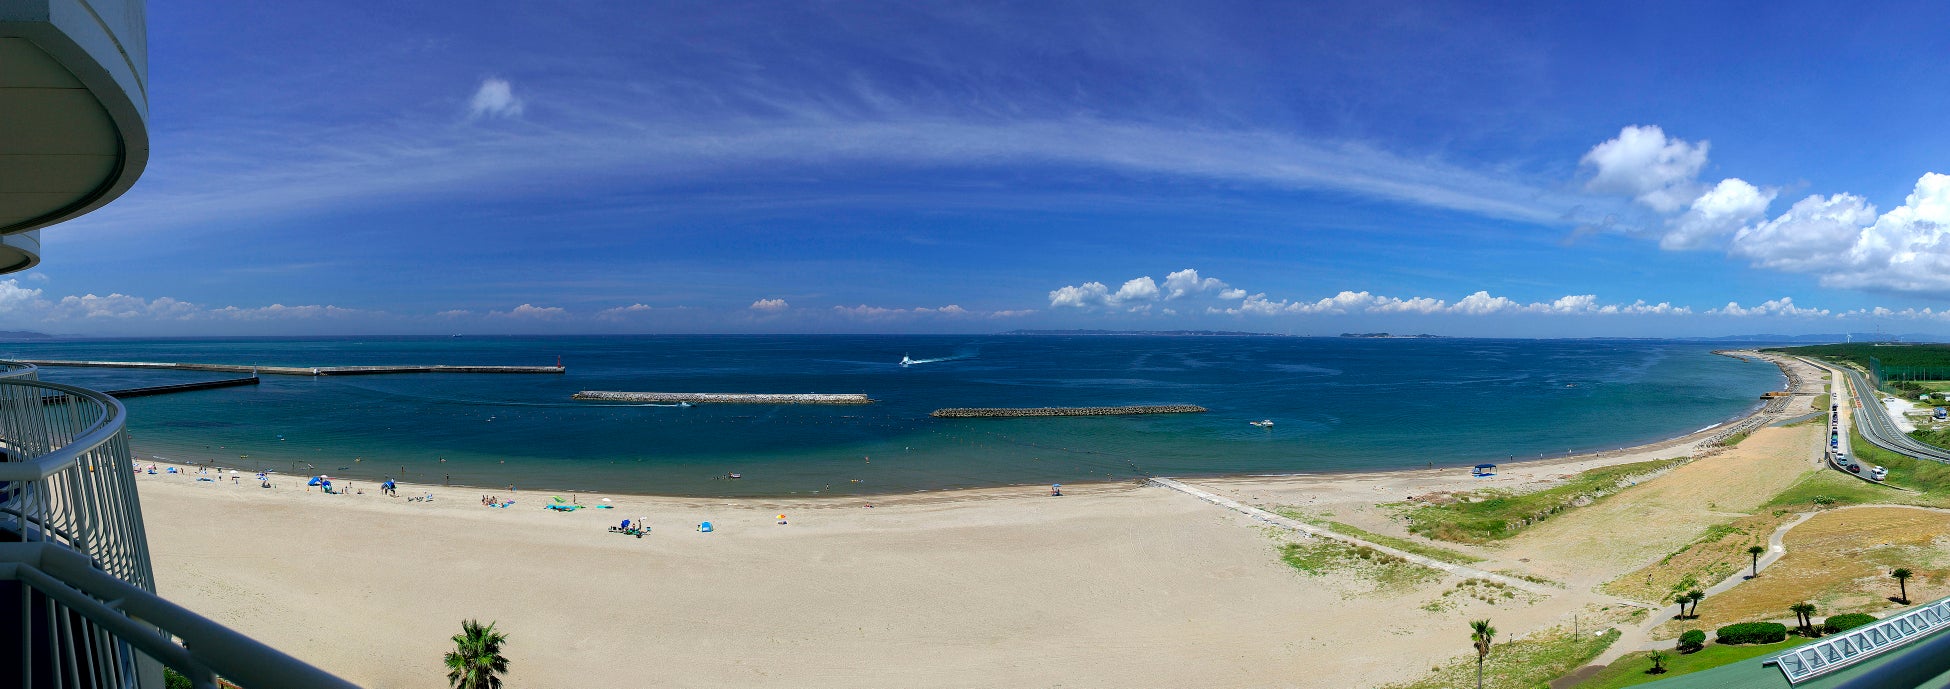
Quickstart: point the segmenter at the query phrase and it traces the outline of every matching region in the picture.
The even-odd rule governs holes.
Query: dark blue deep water
[[[0,346],[10,358],[100,359],[281,365],[450,364],[568,365],[567,375],[410,375],[306,378],[266,376],[261,385],[128,400],[137,452],[171,459],[369,478],[389,476],[408,480],[686,495],[862,494],[1171,475],[1353,471],[1443,466],[1619,447],[1681,435],[1744,413],[1783,379],[1774,365],[1712,355],[1708,344],[1654,341],[1082,336],[595,336],[61,341]],[[870,406],[624,406],[570,401],[576,390],[695,392],[865,392],[879,402]],[[1038,419],[933,419],[930,410],[956,406],[1071,406],[1197,403],[1210,414]],[[226,374],[70,368],[44,370],[42,379],[105,389],[230,377]],[[901,356],[940,361],[902,368]],[[1276,421],[1271,431],[1247,425],[1258,418]]]

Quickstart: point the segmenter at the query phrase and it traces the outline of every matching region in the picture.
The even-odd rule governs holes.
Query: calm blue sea
[[[1676,436],[1743,414],[1784,381],[1774,365],[1711,355],[1712,345],[1663,341],[1094,336],[593,336],[55,341],[0,346],[0,356],[288,365],[443,364],[568,365],[566,375],[411,375],[308,378],[266,376],[261,385],[128,400],[137,452],[178,460],[215,460],[250,468],[475,485],[700,495],[864,494],[1169,475],[1360,471],[1472,463],[1619,447]],[[880,402],[870,406],[630,406],[570,401],[576,390],[699,392],[866,392]],[[1208,414],[1040,419],[933,419],[930,410],[955,406],[1067,406],[1183,403],[1209,407]],[[224,374],[47,368],[42,379],[105,389],[230,377]],[[903,356],[939,360],[907,368],[897,364]],[[1247,424],[1259,418],[1276,422],[1268,431]]]

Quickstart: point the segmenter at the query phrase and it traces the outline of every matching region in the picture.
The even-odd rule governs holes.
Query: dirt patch
[[[1743,621],[1793,618],[1788,606],[1809,601],[1818,607],[1817,618],[1851,612],[1880,612],[1901,606],[1887,599],[1898,594],[1898,583],[1887,575],[1896,567],[1909,568],[1914,574],[1907,587],[1911,600],[1928,600],[1950,594],[1950,512],[1917,508],[1877,506],[1826,511],[1789,531],[1783,540],[1787,553],[1758,577],[1704,601],[1699,606],[1700,619],[1687,622],[1685,626],[1707,629]]]
[[[1711,526],[1727,524],[1748,516],[1814,468],[1811,461],[1820,441],[1818,428],[1761,428],[1734,449],[1678,467],[1655,479],[1638,484],[1594,505],[1569,511],[1506,541],[1502,562],[1527,562],[1524,568],[1575,587],[1594,586],[1655,562],[1695,541]]]
[[[1656,562],[1620,577],[1602,586],[1600,591],[1650,603],[1669,603],[1673,595],[1697,588],[1703,589],[1750,568],[1754,558],[1747,550],[1753,546],[1766,547],[1769,537],[1780,525],[1792,520],[1796,515],[1788,512],[1775,513],[1771,511],[1708,527],[1702,535]]]

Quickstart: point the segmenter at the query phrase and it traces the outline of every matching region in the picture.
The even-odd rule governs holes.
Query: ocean
[[[68,340],[0,345],[4,358],[159,361],[309,366],[395,364],[567,365],[564,375],[428,374],[312,378],[265,376],[261,385],[129,399],[129,427],[139,456],[284,472],[483,486],[707,496],[862,495],[972,487],[1130,479],[1142,476],[1345,472],[1472,464],[1616,448],[1682,435],[1744,414],[1785,381],[1773,364],[1713,355],[1714,344],[1631,340],[1384,339],[1203,336],[790,336],[392,337],[168,340]],[[629,405],[572,401],[576,390],[688,392],[867,393],[878,402],[868,406]],[[935,419],[928,412],[943,407],[1101,406],[1196,403],[1210,413],[1119,417]],[[47,367],[40,378],[103,390],[230,377],[234,374]],[[903,355],[926,363],[901,367]]]

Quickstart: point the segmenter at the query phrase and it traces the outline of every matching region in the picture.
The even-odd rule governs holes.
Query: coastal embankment
[[[1141,405],[1139,406],[1010,408],[946,408],[933,411],[930,415],[937,418],[993,418],[1091,416],[1202,413],[1209,411],[1204,407],[1195,405]]]
[[[557,374],[565,373],[565,366],[408,365],[354,366],[313,366],[309,367],[192,363],[123,361],[90,361],[23,359],[25,363],[49,367],[112,368],[247,373],[294,376],[331,376],[424,373]]]
[[[817,393],[681,393],[659,392],[582,391],[574,394],[571,399],[590,401],[660,403],[723,404],[800,404],[849,405],[872,404],[873,400],[864,393],[823,394]]]

